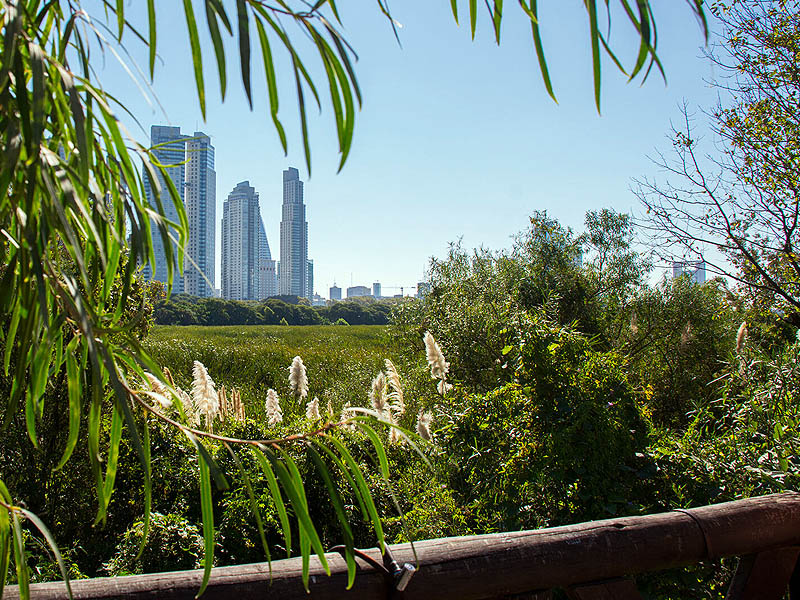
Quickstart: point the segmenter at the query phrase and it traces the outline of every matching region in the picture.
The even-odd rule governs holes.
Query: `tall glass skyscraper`
[[[291,167],[283,171],[283,195],[282,218],[280,229],[280,270],[279,291],[280,295],[294,295],[311,299],[313,295],[313,284],[309,277],[308,246],[308,227],[303,199],[303,183],[299,178],[299,171],[295,168]]]
[[[185,187],[185,203],[190,233],[186,249],[186,257],[184,263],[184,288],[186,293],[202,297],[213,297],[215,274],[216,174],[214,169],[215,151],[208,136],[202,132],[196,132],[186,142]]]
[[[215,268],[215,237],[216,175],[214,170],[215,152],[209,136],[199,131],[190,137],[182,134],[179,127],[153,125],[151,129],[151,143],[155,157],[166,168],[167,174],[178,191],[185,208],[189,227],[188,238],[184,252],[184,273],[182,278],[176,271],[173,280],[172,294],[185,293],[206,297],[213,295]],[[167,274],[165,249],[160,235],[154,229],[153,236],[156,266],[154,271],[147,267],[144,274],[146,278],[166,282]],[[178,212],[167,191],[163,177],[159,172],[157,181],[162,190],[161,199],[167,219],[178,223]],[[154,192],[146,175],[144,181],[148,201],[152,206],[156,205]],[[172,251],[177,256],[177,244],[172,241]]]
[[[172,180],[180,195],[181,201],[184,201],[185,159],[186,142],[178,127],[161,126],[155,125],[151,127],[151,146],[154,147],[153,153],[158,162],[166,167],[167,176]],[[155,270],[151,269],[149,264],[145,267],[144,274],[145,278],[166,282],[168,277],[166,261],[166,252],[162,238],[157,229],[153,227],[152,236],[155,258]],[[160,197],[166,218],[174,222],[178,222],[178,212],[172,201],[162,174],[158,172],[158,185],[161,190]],[[172,293],[175,294],[184,292],[184,280],[177,271],[177,247],[173,241],[172,251],[176,257],[176,270],[174,274]],[[155,195],[149,178],[145,172],[143,177],[145,190],[148,201],[152,206],[157,206]]]
[[[259,207],[259,195],[247,180],[240,183],[231,191],[223,206],[222,229],[222,297],[226,299],[241,300],[259,300],[275,294],[275,261],[271,260],[271,255]]]

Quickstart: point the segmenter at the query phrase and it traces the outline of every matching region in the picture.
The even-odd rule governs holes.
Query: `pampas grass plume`
[[[738,329],[736,339],[736,352],[741,353],[744,349],[748,335],[748,331],[746,321],[743,321]]]
[[[306,398],[308,394],[308,381],[306,372],[306,368],[300,356],[295,356],[291,365],[289,368],[289,383],[294,393],[302,400]]]
[[[306,405],[306,418],[313,421],[316,421],[321,419],[319,408],[319,400],[316,396]]]
[[[272,426],[282,422],[282,410],[280,406],[278,394],[275,390],[270,388],[267,393],[265,408],[268,424]]]
[[[425,410],[420,410],[417,420],[416,429],[417,434],[422,438],[429,441],[432,437],[430,431],[430,424],[432,420],[432,415],[423,411]]]
[[[370,398],[373,408],[381,414],[383,414],[386,408],[386,378],[383,372],[381,370],[372,381],[372,384],[370,394]]]
[[[450,364],[446,361],[440,347],[429,331],[424,334],[424,341],[426,349],[426,357],[431,370],[431,377],[440,380],[437,386],[437,390],[443,397],[452,386],[446,383],[446,377],[449,371]]]
[[[204,365],[198,361],[194,361],[193,373],[192,398],[194,404],[198,412],[206,416],[208,425],[219,413],[219,399],[214,382],[209,375]]]
[[[405,407],[402,387],[398,371],[390,359],[385,359],[387,385],[391,390],[387,396],[391,403],[391,407],[399,417],[405,413]]]

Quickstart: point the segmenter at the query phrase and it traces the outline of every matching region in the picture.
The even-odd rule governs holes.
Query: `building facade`
[[[686,275],[694,282],[698,284],[703,284],[706,280],[706,265],[703,259],[696,261],[674,261],[672,264],[673,278],[679,277],[682,275]]]
[[[201,132],[195,132],[192,138],[186,139],[186,157],[184,190],[186,211],[189,227],[189,233],[184,264],[184,291],[189,294],[202,297],[212,297],[214,293],[215,273],[216,174],[214,168],[215,152],[209,136]]]
[[[303,183],[299,178],[299,171],[295,168],[291,167],[283,171],[283,193],[282,220],[280,226],[280,266],[279,295],[294,295],[311,299],[313,295],[313,277],[309,277],[310,271],[308,257],[308,225],[306,219],[306,208],[304,202]]]
[[[181,134],[179,127],[153,125],[151,129],[151,141],[152,153],[157,161],[165,167],[166,174],[170,179],[179,193],[181,202],[185,204],[185,194],[184,190],[186,146],[185,136]],[[154,207],[158,205],[156,185],[160,193],[160,198],[166,219],[179,223],[178,210],[172,200],[162,173],[157,169],[157,182],[152,182],[145,168],[143,175],[145,193],[149,204]],[[152,233],[155,261],[154,268],[149,264],[144,267],[144,279],[160,281],[166,283],[168,279],[166,249],[160,232],[154,227]],[[172,294],[184,293],[184,280],[177,271],[177,244],[172,241],[170,250],[175,258]]]
[[[371,291],[368,286],[352,286],[347,288],[347,298],[356,297],[360,297],[371,296]]]
[[[222,297],[231,300],[258,300],[272,295],[276,286],[275,279],[275,264],[272,259],[260,211],[258,194],[247,180],[238,184],[230,193],[223,206],[222,229],[222,259],[221,263],[222,287]]]
[[[335,284],[329,288],[329,296],[330,300],[342,300],[342,288]]]

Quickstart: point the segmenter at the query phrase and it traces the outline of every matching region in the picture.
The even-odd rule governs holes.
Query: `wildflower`
[[[381,416],[386,410],[386,378],[383,372],[381,370],[373,380],[370,395],[370,399],[373,407]]]
[[[449,371],[449,363],[446,361],[440,348],[430,332],[425,332],[424,341],[426,349],[426,357],[431,369],[431,377],[440,380],[437,385],[437,389],[440,395],[444,396],[448,390],[453,387],[446,383],[446,376]]]
[[[270,388],[267,393],[265,408],[266,415],[268,420],[268,424],[272,426],[282,422],[282,410],[279,403],[279,398],[275,390]]]
[[[392,410],[399,416],[405,413],[405,407],[402,388],[398,371],[390,359],[385,359],[386,373],[386,377],[388,385],[391,390],[387,396],[391,403]]]
[[[315,396],[312,401],[308,402],[306,409],[306,418],[313,421],[319,420],[321,417],[319,409],[319,399]]]
[[[215,384],[209,375],[204,365],[198,361],[194,361],[193,373],[192,398],[195,407],[198,413],[205,415],[207,424],[210,424],[219,413],[219,400],[218,395],[215,389]]]
[[[306,368],[300,356],[295,356],[293,360],[292,365],[288,368],[289,372],[289,383],[294,393],[302,400],[306,398],[308,393],[308,381],[306,373]]]
[[[433,416],[429,413],[424,412],[424,409],[421,409],[418,415],[416,427],[416,432],[422,439],[431,440],[430,425]]]
[[[736,352],[740,354],[743,350],[745,346],[748,334],[748,330],[747,328],[746,321],[743,321],[738,329],[736,339]]]

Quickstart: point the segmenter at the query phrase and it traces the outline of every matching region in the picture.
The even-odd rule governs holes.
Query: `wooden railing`
[[[346,563],[336,554],[327,555],[333,576],[326,576],[316,559],[311,560],[310,596],[301,584],[301,559],[290,559],[272,562],[272,579],[267,564],[214,568],[204,600],[228,599],[241,600],[272,598],[284,600],[344,598],[383,600],[388,598],[482,600],[506,598],[547,600],[555,587],[565,589],[569,598],[580,600],[630,600],[640,598],[633,576],[725,557],[740,557],[728,594],[728,600],[779,600],[790,590],[791,598],[800,598],[800,575],[795,575],[800,545],[800,494],[786,493],[666,513],[597,521],[541,530],[429,540],[415,544],[420,566],[403,593],[394,590],[383,573],[362,561],[354,587],[346,593]],[[74,597],[83,599],[164,600],[193,599],[200,585],[200,571],[168,573],[74,581]],[[65,598],[65,588],[60,582],[32,585],[32,597],[37,600]],[[414,562],[409,544],[391,547],[399,563]],[[17,599],[17,590],[9,587],[4,598]],[[366,553],[380,563],[380,553],[376,550]]]

